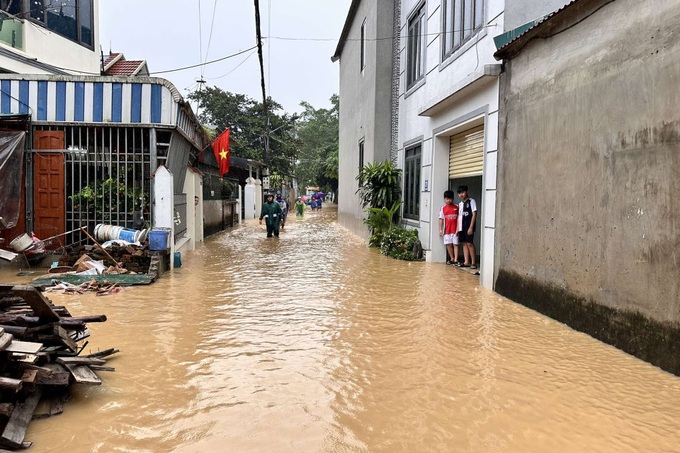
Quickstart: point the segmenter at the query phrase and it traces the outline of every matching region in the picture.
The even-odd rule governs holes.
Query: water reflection
[[[478,287],[478,278],[444,265],[398,262],[383,257],[334,223],[335,211],[328,209],[288,223],[280,239],[266,239],[264,230],[254,222],[210,239],[194,253],[183,257],[184,267],[149,287],[137,287],[112,297],[54,297],[56,304],[66,303],[73,314],[107,313],[109,322],[92,325],[91,349],[115,346],[124,352],[110,362],[118,371],[103,375],[104,386],[78,389],[63,415],[33,423],[28,433],[36,451],[115,452],[527,452],[539,451],[590,452],[678,451],[680,424],[675,414],[680,397],[680,382],[675,377]]]

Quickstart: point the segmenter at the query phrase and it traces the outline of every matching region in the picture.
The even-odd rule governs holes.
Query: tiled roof
[[[140,70],[146,63],[145,60],[127,60],[121,59],[112,65],[106,72],[107,75],[116,76],[116,75],[125,76],[132,76],[137,74]]]
[[[103,66],[106,67],[112,63],[119,55],[122,55],[119,53],[110,53],[105,59],[103,63]]]

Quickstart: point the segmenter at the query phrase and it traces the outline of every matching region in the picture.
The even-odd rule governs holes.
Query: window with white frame
[[[407,52],[407,89],[424,77],[426,60],[425,56],[426,46],[425,32],[426,18],[426,5],[422,4],[415,12],[408,21]]]
[[[443,0],[443,34],[444,38],[443,53],[445,58],[451,54],[472,36],[483,27],[484,21],[484,8],[485,0]]]
[[[420,190],[421,160],[422,148],[420,144],[411,148],[405,149],[404,180],[404,205],[403,217],[407,219],[419,220]]]
[[[361,28],[360,53],[360,70],[363,71],[366,65],[366,20],[363,21]]]

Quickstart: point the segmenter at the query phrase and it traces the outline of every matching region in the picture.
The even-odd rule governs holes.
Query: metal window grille
[[[36,130],[64,131],[65,139],[65,181],[66,232],[84,226],[91,234],[98,223],[112,224],[129,228],[135,227],[135,214],[145,222],[146,226],[151,225],[150,198],[151,200],[150,179],[152,168],[152,157],[155,162],[155,152],[152,152],[151,137],[155,131],[149,128],[93,126],[63,126],[36,126]],[[81,231],[68,234],[64,243],[79,243],[88,239]]]

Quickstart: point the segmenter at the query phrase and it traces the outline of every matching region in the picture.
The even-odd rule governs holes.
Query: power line
[[[230,71],[220,76],[211,78],[206,78],[209,80],[215,80],[220,79],[229,75],[235,71],[247,61],[250,57],[256,53],[255,49],[249,54],[247,55],[245,59]]]
[[[199,62],[203,60],[202,43],[202,21],[201,4],[201,0],[198,0],[198,8],[199,30]],[[203,68],[201,68],[201,77],[203,74]]]
[[[290,41],[313,42],[338,42],[339,38],[320,38],[300,37],[270,36],[269,39],[275,40]],[[470,31],[470,32],[478,30],[481,28],[494,28],[498,25],[492,24],[476,28],[460,29],[443,32],[429,33],[414,35],[409,35],[406,37],[412,37],[416,36],[420,37],[437,36]],[[369,38],[363,37],[363,41],[381,41],[394,39],[394,36],[385,36],[387,37]],[[350,42],[354,41],[358,42],[362,41],[361,38],[347,38],[343,41]]]
[[[214,0],[213,12],[212,16],[211,25],[208,42],[205,55],[205,60],[207,60],[209,53],[212,38],[214,26],[214,23],[216,15],[217,0]]]
[[[243,54],[253,50],[257,48],[257,45],[252,47],[244,50],[233,54],[203,63],[196,64],[179,68],[171,69],[167,70],[150,72],[150,74],[161,74],[165,73],[182,71],[183,70],[195,68],[200,66],[204,66],[229,59]]]

